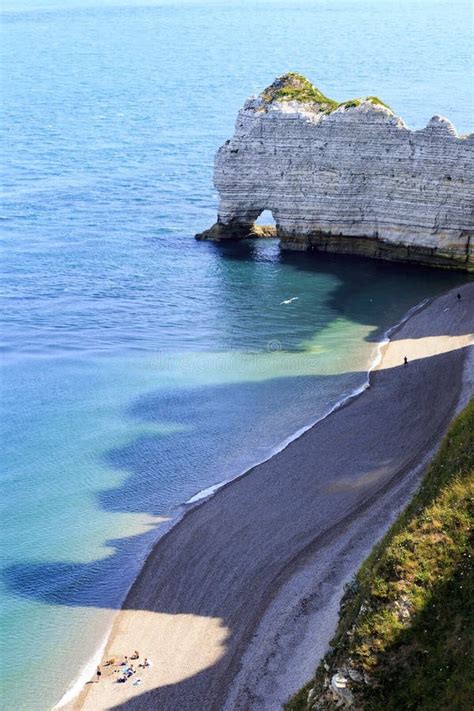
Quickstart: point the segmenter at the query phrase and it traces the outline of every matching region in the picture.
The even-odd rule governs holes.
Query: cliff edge
[[[328,98],[301,75],[290,73],[279,78],[259,95],[248,100],[239,112],[234,136],[219,149],[215,158],[214,183],[219,195],[218,219],[214,226],[195,237],[210,240],[240,239],[256,235],[254,222],[265,209],[272,212],[276,225],[274,232],[280,239],[282,248],[357,254],[377,258],[415,262],[448,268],[474,271],[474,134],[460,136],[448,119],[435,115],[423,130],[413,131],[376,96],[339,103]]]

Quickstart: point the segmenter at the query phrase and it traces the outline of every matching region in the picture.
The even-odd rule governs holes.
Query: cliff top
[[[382,106],[393,113],[389,106],[375,96],[351,99],[340,103],[326,96],[303,75],[293,72],[289,72],[275,79],[273,83],[261,92],[260,97],[264,104],[269,105],[278,102],[282,102],[295,101],[306,104],[314,104],[318,111],[329,113],[341,107],[350,108],[360,105],[363,101],[367,101],[373,104]]]

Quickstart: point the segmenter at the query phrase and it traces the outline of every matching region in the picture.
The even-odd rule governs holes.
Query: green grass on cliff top
[[[473,566],[474,478],[474,399],[450,427],[439,452],[428,468],[419,491],[363,565],[343,598],[338,627],[329,652],[319,666],[313,679],[285,705],[286,711],[332,711],[337,706],[329,694],[325,693],[330,677],[347,665],[366,676],[369,682],[351,682],[355,708],[365,711],[435,711],[463,711],[474,708],[474,570]],[[309,690],[314,690],[312,701],[308,702]]]
[[[268,104],[281,101],[297,101],[301,103],[309,103],[318,104],[322,111],[330,112],[342,106],[349,108],[354,107],[359,105],[363,99],[354,99],[340,103],[326,96],[306,78],[302,75],[294,72],[290,72],[279,77],[268,87],[261,94],[263,100]],[[379,104],[391,110],[385,103],[375,96],[366,97],[366,100],[374,104]]]
[[[335,108],[338,106],[337,102],[327,97],[307,79],[299,73],[290,72],[277,78],[273,83],[262,92],[262,96],[265,101],[269,103],[277,101],[291,101],[293,100],[305,103],[316,103]]]

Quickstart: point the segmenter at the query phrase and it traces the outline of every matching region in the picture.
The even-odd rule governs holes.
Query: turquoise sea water
[[[3,176],[2,227],[2,551],[1,558],[2,708],[29,711],[47,709],[57,702],[102,639],[109,621],[162,524],[180,512],[180,505],[199,491],[231,477],[272,453],[285,439],[322,416],[342,398],[362,385],[382,334],[413,305],[464,280],[463,276],[361,260],[281,254],[275,241],[219,246],[194,242],[193,235],[215,220],[216,198],[211,184],[214,150],[231,135],[236,112],[246,98],[287,70],[302,71],[334,98],[376,94],[396,109],[413,128],[422,128],[433,113],[447,114],[460,131],[472,130],[472,83],[467,80],[470,69],[470,6],[469,2],[319,0],[303,2],[79,2],[7,0],[2,15]],[[289,306],[280,302],[298,296]]]

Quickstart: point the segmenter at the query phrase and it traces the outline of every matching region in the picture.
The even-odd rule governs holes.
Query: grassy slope
[[[294,100],[306,103],[311,102],[320,104],[327,108],[337,108],[337,102],[327,97],[308,80],[303,76],[294,72],[290,72],[276,79],[274,83],[262,92],[263,97],[267,102],[278,101],[287,101]]]
[[[326,96],[306,78],[302,75],[294,72],[290,72],[279,77],[268,87],[262,92],[261,96],[268,104],[277,101],[298,101],[302,103],[313,103],[318,104],[321,110],[326,112],[330,112],[340,107],[350,108],[358,106],[365,99],[353,99],[340,103]],[[390,107],[382,101],[377,96],[368,96],[365,100],[374,104],[378,104],[383,106],[391,111]]]
[[[474,582],[472,559],[474,553],[472,536],[474,513],[474,399],[452,425],[437,455],[429,466],[420,489],[410,504],[364,563],[342,601],[339,624],[329,652],[318,668],[314,679],[284,706],[287,711],[336,709],[335,700],[328,688],[328,683],[333,674],[341,670],[347,678],[350,669],[357,680],[349,682],[355,708],[371,711],[449,711],[463,711],[474,708]]]

